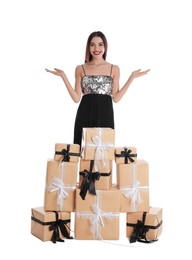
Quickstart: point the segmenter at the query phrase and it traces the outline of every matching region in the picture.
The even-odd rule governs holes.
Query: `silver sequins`
[[[83,94],[99,94],[112,95],[113,81],[112,77],[110,76],[93,76],[85,75],[82,79],[81,83],[82,89]]]

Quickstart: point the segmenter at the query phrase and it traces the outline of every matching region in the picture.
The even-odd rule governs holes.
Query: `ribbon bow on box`
[[[70,152],[70,146],[71,145],[67,144],[67,149],[65,149],[65,148],[60,151],[55,151],[55,155],[62,155],[63,157],[61,161],[62,162],[70,162],[70,158],[71,160],[70,156],[79,156],[80,158],[80,153],[74,153]]]
[[[134,227],[133,233],[132,234],[130,238],[130,243],[133,243],[137,241],[140,242],[147,243],[151,243],[157,241],[158,241],[158,239],[152,240],[147,240],[146,236],[147,232],[151,229],[156,229],[162,224],[162,220],[158,225],[155,226],[145,225],[145,223],[147,212],[143,212],[142,220],[138,220],[136,224],[133,224],[127,223],[127,226],[131,226]]]
[[[120,151],[122,152],[120,154],[116,154],[114,155],[118,158],[125,158],[124,163],[127,164],[128,164],[129,160],[130,162],[131,163],[135,162],[133,158],[131,157],[137,157],[137,154],[132,154],[132,150],[127,148],[128,147],[124,147],[124,151]]]
[[[67,229],[68,228],[67,225],[68,221],[66,220],[58,219],[58,212],[56,211],[54,211],[56,215],[56,221],[52,223],[49,227],[49,230],[52,231],[53,231],[52,238],[51,236],[51,240],[53,243],[60,242],[64,242],[64,240],[60,238],[59,233],[59,228],[61,232],[62,236],[68,239],[73,239],[73,237],[69,236]]]
[[[73,239],[73,237],[69,235],[69,231],[70,229],[67,225],[67,223],[70,223],[70,219],[64,219],[66,220],[59,219],[58,213],[57,211],[53,211],[55,214],[56,221],[52,221],[44,222],[38,219],[33,216],[31,217],[31,221],[32,220],[37,223],[44,226],[49,226],[49,231],[53,231],[53,233],[51,237],[51,241],[54,243],[59,242],[65,242],[63,238],[62,240],[60,237],[60,233],[61,231],[62,236],[68,239]],[[60,231],[59,233],[59,229]]]
[[[90,162],[90,169],[89,171],[85,170],[84,171],[80,173],[83,177],[83,181],[82,181],[80,189],[80,195],[83,200],[85,200],[86,195],[88,191],[92,194],[95,195],[96,195],[95,186],[95,180],[99,180],[100,178],[100,173],[98,172],[92,172],[94,162],[92,159]]]

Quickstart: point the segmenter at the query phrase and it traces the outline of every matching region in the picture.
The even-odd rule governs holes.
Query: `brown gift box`
[[[78,144],[70,144],[60,143],[56,143],[55,146],[55,151],[54,160],[59,161],[63,161],[74,162],[78,163],[79,162],[80,154],[80,145]]]
[[[117,179],[117,186],[120,190],[121,191],[120,200],[120,212],[138,212],[149,211],[149,171],[148,164],[146,161],[142,160],[138,160],[137,163],[125,164],[117,164],[117,173],[116,171]]]
[[[141,228],[144,228],[147,232],[143,234],[145,236],[144,237],[140,239],[143,239],[146,241],[150,241],[157,240],[162,232],[162,218],[163,212],[162,208],[154,207],[150,207],[149,212],[143,212],[127,213],[127,226],[126,233],[127,237],[131,238],[132,235],[136,228],[139,229],[138,225],[140,225],[140,230],[138,230],[141,235],[142,231]],[[136,241],[131,241],[134,242]]]
[[[57,215],[55,214],[58,214],[58,220],[63,220],[65,226],[67,231],[68,236],[70,236],[70,224],[71,216],[69,212],[56,212],[58,213],[52,212],[46,212],[43,207],[37,207],[31,209],[31,234],[43,241],[50,241],[52,240],[53,230],[49,230],[52,225],[56,225]],[[60,228],[58,228],[59,232],[59,236],[60,238],[64,238]]]
[[[114,160],[114,152],[115,134],[115,130],[111,128],[83,128],[82,142],[82,146],[81,153],[83,159],[88,160]]]
[[[99,172],[100,176],[98,180],[96,179],[94,183],[95,183],[95,189],[102,190],[107,190],[111,188],[112,186],[112,161],[109,161],[109,164],[106,166],[101,166],[99,170]],[[92,162],[93,164],[96,162],[89,160],[85,160],[81,159],[80,161],[79,174],[79,180],[80,188],[84,178],[83,175],[82,176],[84,170],[88,171],[91,176],[92,172],[93,174],[98,171],[94,170],[94,164],[92,171],[90,168]]]
[[[107,240],[118,240],[119,238],[119,190],[115,187],[113,187],[109,190],[97,190],[97,195],[95,196],[88,194],[85,201],[79,196],[80,189],[77,189],[76,194],[76,200],[75,223],[75,238],[78,240],[96,240],[100,239]]]
[[[74,211],[75,195],[77,183],[77,177],[78,165],[77,163],[67,162],[62,162],[62,163],[52,160],[48,160],[47,165],[46,184],[44,200],[44,205],[45,211],[65,211],[72,212]]]
[[[115,150],[115,161],[117,164],[120,163],[130,163],[137,162],[137,149],[135,147],[131,147],[127,146],[129,147],[116,147]]]

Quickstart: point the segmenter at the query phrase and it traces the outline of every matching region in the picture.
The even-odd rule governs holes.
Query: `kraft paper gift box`
[[[64,238],[71,239],[70,233],[70,229],[71,213],[67,212],[46,212],[43,207],[37,207],[31,209],[31,234],[43,241],[51,241],[55,244],[58,240],[60,242],[64,241]]]
[[[80,154],[80,145],[78,144],[70,144],[60,143],[56,143],[55,146],[55,151],[54,160],[59,161],[74,162],[78,163],[79,162]]]
[[[138,212],[149,211],[149,166],[147,162],[143,160],[137,160],[137,163],[125,164],[117,164],[116,179],[117,177],[117,186],[120,190],[121,191],[120,200],[120,212]]]
[[[126,231],[126,235],[129,239],[131,244],[132,243],[137,241],[140,242],[145,242],[149,243],[150,242],[157,241],[162,232],[162,221],[163,209],[158,207],[150,207],[149,212],[145,212],[127,213],[126,225],[127,227]]]
[[[75,238],[78,240],[119,240],[119,190],[115,187],[113,187],[109,190],[96,190],[97,195],[95,197],[91,194],[87,194],[86,200],[82,200],[79,194],[80,190],[78,187],[76,193],[75,226]]]
[[[114,152],[115,134],[115,130],[111,128],[83,128],[82,141],[81,157],[85,160],[101,160],[105,163],[108,160],[114,160]]]
[[[126,163],[124,164],[130,163],[137,162],[137,149],[134,147],[124,146],[126,147],[116,147],[115,150],[115,161],[117,164],[120,163]]]
[[[112,161],[109,161],[109,162],[108,166],[101,166],[100,170],[99,171],[95,170],[94,166],[95,162],[94,160],[85,160],[81,159],[80,161],[79,174],[79,185],[81,189],[85,191],[84,194],[87,191],[92,192],[90,193],[95,194],[95,189],[107,190],[111,188],[112,186]]]
[[[77,183],[77,177],[78,165],[77,163],[67,162],[62,162],[62,163],[52,160],[48,160],[47,165],[46,183],[44,199],[44,207],[46,211],[64,211],[73,212],[74,210],[75,195]]]

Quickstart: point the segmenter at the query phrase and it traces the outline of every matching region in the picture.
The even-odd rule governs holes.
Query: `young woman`
[[[125,85],[121,88],[119,86],[120,71],[118,66],[108,63],[106,60],[108,44],[105,36],[101,31],[97,31],[90,34],[87,41],[85,56],[85,63],[82,65],[78,65],[75,70],[75,88],[72,87],[64,71],[56,68],[53,70],[46,69],[46,71],[61,77],[70,95],[74,102],[80,102],[76,116],[74,128],[74,143],[81,145],[82,131],[82,127],[109,127],[114,129],[114,114],[112,101],[119,102],[126,92],[133,80],[148,73],[149,69],[144,71],[138,70],[132,72]]]

